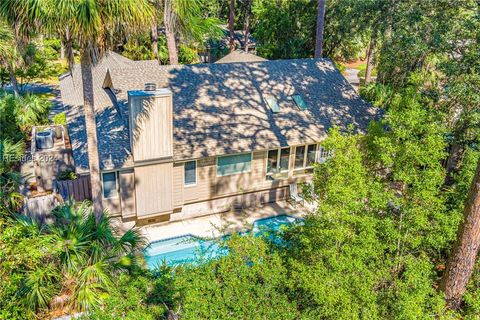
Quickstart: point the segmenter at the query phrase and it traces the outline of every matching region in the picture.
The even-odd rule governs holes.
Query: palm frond
[[[28,129],[32,126],[36,125],[45,124],[47,120],[47,116],[50,110],[51,106],[51,102],[44,98],[39,97],[38,95],[29,94],[24,97],[18,98],[18,102],[15,114],[19,126]]]
[[[0,60],[4,63],[8,61],[8,59],[13,59],[14,55],[15,55],[14,51],[15,47],[14,42],[14,35],[12,31],[5,21],[1,20],[0,21]]]
[[[25,297],[25,303],[31,311],[47,307],[49,302],[58,290],[55,286],[55,281],[58,276],[53,267],[49,265],[47,266],[41,266],[34,270],[27,273],[26,278],[20,289],[19,294]]]
[[[20,160],[21,157],[24,153],[25,148],[25,144],[23,141],[19,141],[16,143],[11,142],[11,140],[6,139],[4,140],[0,140],[0,174],[10,171],[10,166]]]
[[[110,265],[105,261],[103,260],[86,267],[80,272],[74,294],[75,298],[73,300],[77,308],[81,311],[85,311],[90,309],[95,306],[99,305],[102,295],[112,289],[112,285],[111,276],[109,271]]]

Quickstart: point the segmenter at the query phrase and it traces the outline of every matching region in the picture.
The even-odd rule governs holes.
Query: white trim
[[[251,166],[251,164],[253,160],[253,152],[242,152],[244,153],[227,154],[215,157],[216,159],[216,166],[215,164],[216,176],[217,178],[241,174],[250,173],[252,169]],[[232,173],[223,175],[219,175],[218,172],[218,160],[220,157],[224,157],[235,156],[243,155],[245,154],[249,154],[250,156],[250,167],[248,171],[244,171],[236,173]]]
[[[312,165],[308,166],[307,167],[308,155],[308,148],[311,144],[316,146],[315,154],[314,163],[318,163],[319,161],[319,155],[320,145],[317,143],[306,143],[308,144],[295,146],[295,151],[294,166],[293,171],[299,171],[308,169],[312,169],[313,167]],[[299,168],[295,168],[296,154],[296,149],[297,147],[301,147],[303,146],[304,148],[304,153],[303,166]]]
[[[198,165],[197,160],[191,160],[183,162],[183,182],[184,187],[188,188],[189,187],[193,187],[197,185],[198,181]],[[185,164],[188,162],[195,162],[195,183],[191,183],[187,184],[185,181]]]
[[[306,164],[307,146],[309,145],[297,145],[299,146],[295,146],[294,158],[293,165],[293,170],[302,170],[306,168]],[[303,162],[301,167],[296,168],[297,154],[297,148],[300,148],[298,147],[302,147],[304,148],[303,155]]]
[[[290,168],[290,157],[292,154],[292,146],[286,146],[288,147],[283,147],[272,149],[266,150],[266,155],[265,170],[266,168],[265,174],[265,178],[270,177],[284,173],[288,173]],[[277,163],[275,168],[276,172],[268,172],[268,160],[269,162],[268,153],[271,151],[277,151],[276,161]],[[281,150],[283,150],[284,149],[289,149],[287,169],[281,170],[280,171],[281,155]],[[276,180],[280,180],[278,179],[273,179]]]

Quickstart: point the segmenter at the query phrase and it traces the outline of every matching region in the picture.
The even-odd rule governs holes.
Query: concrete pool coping
[[[244,231],[250,228],[256,220],[274,216],[285,215],[289,215],[293,217],[301,217],[305,215],[308,210],[304,207],[300,206],[296,208],[284,201],[280,202],[270,203],[262,206],[249,208],[238,211],[231,211],[177,221],[166,223],[162,223],[155,225],[144,226],[139,230],[149,243],[176,237],[188,234],[199,237],[206,238],[216,238],[225,234],[229,234],[233,232]]]

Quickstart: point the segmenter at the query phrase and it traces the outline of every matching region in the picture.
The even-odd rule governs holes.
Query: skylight
[[[307,104],[304,100],[302,96],[300,94],[296,94],[292,96],[292,97],[295,102],[297,106],[300,110],[304,110],[308,109],[308,105]]]
[[[271,110],[273,113],[277,113],[281,111],[280,110],[279,106],[275,97],[271,96],[266,96],[265,99],[265,101],[267,105]]]

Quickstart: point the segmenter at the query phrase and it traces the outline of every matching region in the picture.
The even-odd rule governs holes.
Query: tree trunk
[[[463,158],[464,153],[464,149],[463,146],[456,142],[454,142],[452,146],[448,157],[445,166],[446,174],[444,184],[446,185],[450,185],[453,181],[452,173],[458,168],[459,163],[461,163]],[[454,141],[458,141],[456,136]]]
[[[41,32],[38,36],[38,48],[43,51],[45,47],[44,44],[44,36]]]
[[[60,54],[60,59],[63,59],[61,60],[65,59],[65,46],[63,41],[61,41]]]
[[[324,35],[325,13],[325,1],[327,0],[318,0],[317,18],[316,37],[315,49],[315,53],[314,57],[317,58],[321,58],[323,53],[323,43]]]
[[[373,67],[373,59],[375,47],[376,43],[375,34],[372,33],[372,34],[369,45],[367,55],[367,63],[365,77],[365,84],[366,84],[370,83],[371,79],[371,75]]]
[[[18,97],[20,96],[20,92],[17,79],[15,73],[13,66],[9,63],[8,64],[8,69],[11,85],[15,96]]]
[[[97,218],[97,223],[103,212],[102,209],[102,190],[101,185],[98,152],[97,136],[94,103],[93,79],[92,70],[93,66],[90,54],[89,49],[83,49],[81,56],[81,62],[82,84],[83,88],[84,110],[87,139],[87,150],[89,162],[89,167],[92,193],[92,197],[94,212]]]
[[[235,5],[234,7],[235,1],[236,0],[230,0],[230,6],[229,11],[230,9],[229,16],[229,31],[230,35],[229,40],[230,48],[230,52],[232,52],[235,50],[234,35],[235,37],[234,30],[234,13]]]
[[[173,28],[173,20],[172,5],[171,0],[165,0],[164,20],[165,32],[167,42],[167,46],[169,54],[169,60],[170,64],[178,64],[178,55],[175,34]]]
[[[63,42],[65,47],[65,57],[67,61],[70,70],[73,70],[74,60],[73,41],[70,36],[70,35],[69,31],[68,26],[65,31],[65,38]]]
[[[480,244],[480,160],[477,166],[476,173],[465,204],[463,225],[459,228],[456,245],[450,258],[442,284],[445,294],[448,307],[452,309],[458,309],[461,303],[462,297],[466,290],[466,287],[472,274]]]
[[[252,1],[248,0],[247,1],[246,7],[247,7],[246,11],[245,18],[244,43],[244,48],[245,52],[249,52],[248,51],[249,40],[250,26],[251,2]]]
[[[152,46],[152,51],[155,58],[155,59],[159,60],[158,47],[158,28],[156,23],[152,26],[151,30]]]

